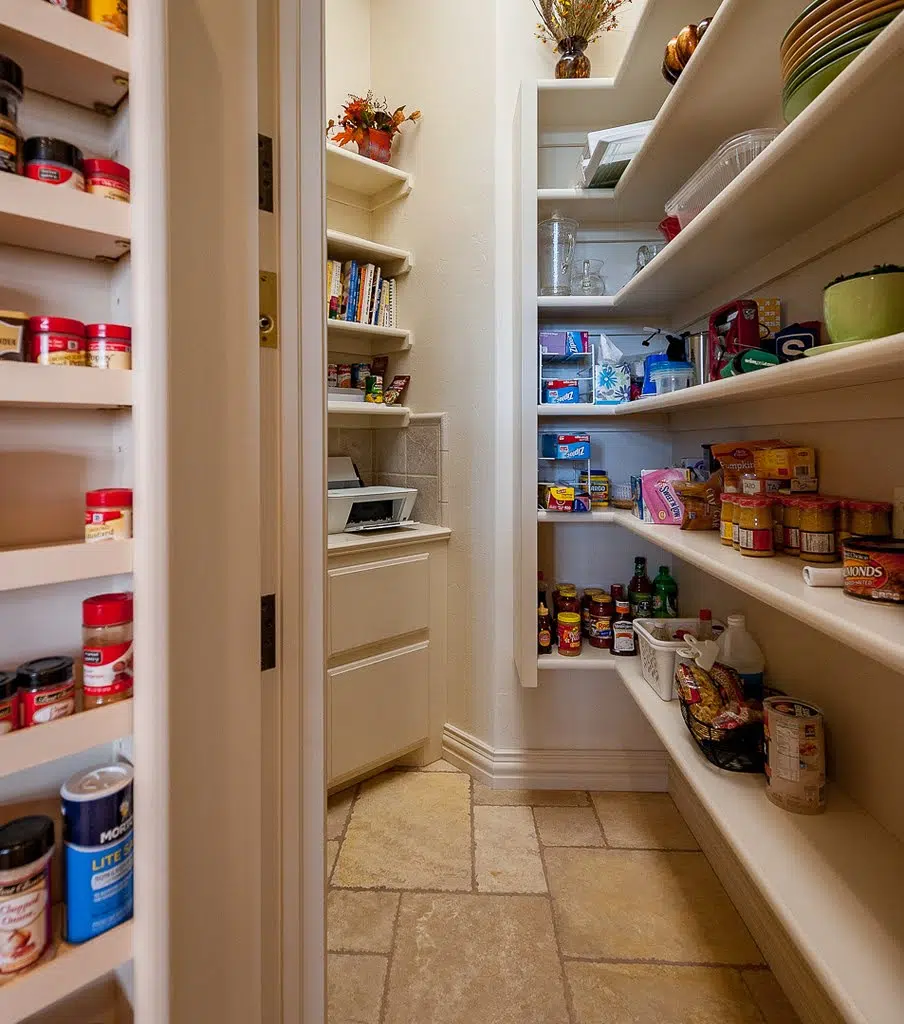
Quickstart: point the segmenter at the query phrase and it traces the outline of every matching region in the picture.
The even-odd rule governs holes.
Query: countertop
[[[429,525],[419,525],[415,527],[378,531],[366,534],[343,533],[328,536],[328,551],[330,555],[350,553],[367,550],[375,550],[408,545],[447,541],[451,535],[451,529]]]

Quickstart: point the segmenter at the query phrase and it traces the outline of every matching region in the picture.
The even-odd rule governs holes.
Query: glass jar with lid
[[[726,492],[721,495],[721,520],[720,535],[721,543],[726,546],[732,546],[733,540],[733,528],[734,506],[736,495]]]
[[[786,554],[798,556],[800,552],[800,501],[798,497],[791,495],[786,495],[781,498],[783,522],[783,549]]]
[[[750,557],[770,557],[775,555],[772,508],[772,499],[766,496],[757,496],[739,496],[736,503],[739,507],[739,548],[742,555]]]
[[[839,556],[836,548],[835,517],[839,500],[816,497],[809,498],[799,498],[800,520],[800,546],[799,557],[804,561],[818,563],[831,563],[837,561]]]
[[[891,516],[894,506],[889,502],[876,502],[848,500],[845,504],[850,516],[850,534],[857,536],[891,536]]]
[[[133,696],[133,594],[128,592],[98,595],[83,601],[83,676],[84,708],[88,710],[123,701]]]

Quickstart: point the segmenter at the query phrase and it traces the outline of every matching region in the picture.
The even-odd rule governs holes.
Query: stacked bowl
[[[781,47],[781,65],[784,84],[782,98],[785,118],[789,122],[795,119],[894,19],[904,8],[904,0],[814,0],[800,15],[785,35]]]

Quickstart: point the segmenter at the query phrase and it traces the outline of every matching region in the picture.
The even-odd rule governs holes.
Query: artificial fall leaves
[[[407,121],[415,122],[420,119],[422,113],[418,110],[406,116],[404,105],[391,112],[385,99],[378,100],[371,90],[364,98],[351,94],[338,121],[332,119],[328,122],[327,135],[332,133],[332,140],[341,146],[353,142],[360,143],[364,141],[368,131],[373,130],[387,132],[391,138],[400,131],[401,125]]]

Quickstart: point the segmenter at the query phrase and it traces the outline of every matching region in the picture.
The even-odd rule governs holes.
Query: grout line
[[[398,942],[399,923],[400,919],[403,895],[400,894],[393,923],[390,951],[388,956],[382,996],[380,1005],[379,1024],[384,1024],[386,1018],[391,974]]]
[[[469,803],[470,837],[471,875],[471,893],[478,893],[476,862],[476,838],[474,792],[475,786],[473,777],[469,777]]]
[[[590,806],[599,826],[603,842],[603,848],[608,849],[612,848],[606,833],[601,817],[593,799],[592,793],[588,792],[588,796],[590,801]]]
[[[739,971],[768,970],[768,965],[760,964],[741,964],[712,961],[676,961],[654,958],[630,958],[585,956],[572,954],[563,955],[563,960],[567,962],[624,965],[638,965],[688,967],[735,970]]]
[[[328,891],[332,886],[332,879],[334,875],[340,859],[342,849],[357,801],[360,790],[360,784],[355,784],[351,802],[347,817],[339,836],[336,840],[327,840],[338,842],[338,847],[332,868],[326,880],[326,886]]]
[[[388,959],[388,953],[379,953],[372,951],[368,951],[348,949],[343,949],[339,950],[328,950],[329,956],[350,957],[367,957],[377,959]]]

